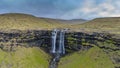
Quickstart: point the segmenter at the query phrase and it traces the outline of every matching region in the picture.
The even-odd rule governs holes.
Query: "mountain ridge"
[[[0,17],[0,22],[1,24],[0,29],[21,29],[19,30],[23,29],[21,30],[34,29],[47,29],[60,28],[67,27],[71,25],[72,24],[67,24],[71,21],[65,20],[56,19],[46,18],[40,17],[36,17],[32,15],[27,14],[15,13],[9,13],[5,14],[1,14]]]

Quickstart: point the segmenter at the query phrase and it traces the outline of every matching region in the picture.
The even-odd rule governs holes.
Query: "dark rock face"
[[[104,47],[104,46],[101,46],[97,43],[99,42],[103,43],[101,42],[107,42],[111,44],[114,44],[116,46],[113,46],[117,48],[107,47],[105,47],[105,48],[107,48],[115,50],[119,50],[120,49],[119,45],[120,47],[119,43],[120,45],[120,39],[113,38],[114,35],[103,33],[92,33],[88,34],[90,33],[86,33],[78,32],[74,33],[70,32],[72,33],[67,33],[66,36],[66,43],[67,41],[66,45],[68,46],[66,46],[69,50],[70,48],[74,50],[78,50],[82,48],[80,47],[88,47],[89,50],[89,47],[93,47],[91,46],[96,45],[102,48],[104,48]]]
[[[65,34],[65,45],[66,53],[70,53],[81,50],[87,50],[94,46],[97,46],[102,49],[109,55],[111,60],[112,60],[114,64],[117,64],[116,68],[120,68],[119,63],[120,65],[120,54],[117,53],[120,52],[120,37],[119,35],[115,35],[107,33],[98,33],[94,32],[92,33],[76,32],[68,32],[66,33]],[[51,31],[43,30],[29,30],[27,31],[16,31],[6,32],[0,31],[0,48],[5,51],[15,51],[17,46],[26,47],[41,47],[45,49],[46,52],[47,50],[48,54],[51,47]],[[113,53],[112,55],[110,54]]]
[[[40,47],[45,47],[46,44],[49,48],[49,46],[51,44],[47,44],[51,42],[49,41],[50,39],[50,31],[44,31],[40,30],[42,31],[32,30],[34,31],[27,31],[13,32],[7,33],[9,32],[0,32],[0,48],[6,51],[10,51],[14,50],[15,47],[19,45],[20,46],[31,47],[35,46],[39,47],[42,46]]]
[[[20,45],[18,46],[23,46],[25,45],[26,47],[28,46],[24,44],[25,43],[26,43],[30,46],[32,47],[33,46],[43,47],[50,48],[51,44],[51,31],[41,30],[27,30],[29,31],[24,31],[8,32],[0,32],[0,47],[1,49],[4,48],[4,44],[6,46],[16,46]],[[89,48],[93,46],[91,45],[96,45],[102,48],[111,48],[109,47],[99,46],[97,42],[106,42],[106,40],[108,40],[107,42],[114,44],[116,48],[112,50],[119,50],[120,48],[120,39],[113,38],[114,35],[103,33],[92,33],[88,34],[90,33],[74,32],[69,32],[65,34],[65,44],[67,49],[75,50],[76,51],[81,49],[81,48],[85,49],[86,48],[86,49],[90,49]],[[86,47],[85,48],[84,48],[82,47]]]
[[[72,33],[67,33],[66,36],[66,43],[67,41],[66,46],[67,44],[66,48],[68,51],[66,52],[71,52],[70,50],[74,51],[81,50],[86,50],[94,46],[96,46],[103,50],[108,55],[115,65],[116,68],[120,68],[120,60],[119,62],[120,58],[120,37],[116,35],[111,34],[107,33],[88,33],[76,32],[74,33],[70,32]],[[115,37],[117,36],[117,38]]]

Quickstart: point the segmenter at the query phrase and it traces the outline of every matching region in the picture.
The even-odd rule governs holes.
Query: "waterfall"
[[[51,53],[56,54],[57,53],[61,54],[65,54],[64,41],[64,37],[65,31],[64,30],[60,30],[54,29],[52,32],[52,42]],[[57,45],[59,45],[58,47],[57,49]],[[59,40],[56,39],[59,38]],[[58,41],[59,44],[57,44]]]
[[[52,40],[51,38],[52,42],[51,51],[50,51],[52,55],[53,53],[53,58],[50,63],[50,67],[48,68],[56,68],[57,66],[57,64],[61,56],[65,54],[65,50],[64,41],[65,30],[60,30],[54,29],[52,32]],[[57,41],[57,39],[58,39],[58,40]],[[57,42],[58,42],[58,43],[57,44]]]
[[[64,55],[65,54],[64,41],[64,31],[62,30],[61,29],[60,33],[59,46],[58,54],[59,53]]]
[[[51,53],[55,53],[56,51],[56,42],[57,34],[58,30],[56,29],[55,28],[52,32],[52,48]]]

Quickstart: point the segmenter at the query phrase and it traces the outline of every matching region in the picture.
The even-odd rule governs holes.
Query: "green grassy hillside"
[[[31,15],[23,14],[13,13],[9,13],[11,14],[1,14],[0,17],[0,29],[17,29],[21,30],[36,29],[45,29],[60,28],[66,26],[66,24],[60,23],[61,22],[53,19],[43,18],[39,18]]]
[[[30,48],[21,47],[17,47],[17,50],[14,52],[10,52],[2,51],[0,48],[0,68],[48,68],[49,64],[48,59],[51,57],[49,56],[45,53],[45,52],[40,49],[36,47]]]
[[[73,28],[77,28],[75,29],[81,28],[85,28],[83,29],[94,31],[92,30],[101,31],[107,31],[113,33],[119,33],[120,35],[120,17],[112,17],[110,18],[100,18],[94,19],[85,23],[77,25],[73,25],[72,29]]]
[[[89,31],[95,31],[93,30],[100,31],[108,31],[112,33],[119,33],[120,35],[120,18],[118,17],[114,18],[116,17],[112,18],[100,18],[94,19],[85,23],[81,24],[74,24],[73,23],[74,22],[76,23],[76,20],[63,20],[55,19],[45,18],[41,18],[26,14],[12,13],[8,13],[10,14],[1,14],[0,17],[0,29],[4,30],[7,29],[5,30],[14,29],[25,30],[32,29],[32,30],[36,29],[37,30],[42,29],[46,29],[61,28],[70,28],[76,30],[80,30],[78,29],[82,28]],[[68,24],[70,21],[70,23],[72,22],[72,24]],[[77,20],[77,23],[80,21],[78,20]]]
[[[108,56],[107,57],[106,53],[104,53],[101,49],[97,47],[94,47],[89,50],[87,51],[80,51],[75,53],[62,58],[58,66],[58,68],[114,68],[114,66],[112,62]]]

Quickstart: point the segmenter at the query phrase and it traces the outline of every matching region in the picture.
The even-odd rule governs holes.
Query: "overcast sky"
[[[79,18],[88,19],[92,19],[98,17],[119,17],[120,15],[120,0],[0,0],[0,14],[5,13],[23,13],[30,14],[40,17],[58,18],[63,19],[81,19]]]

